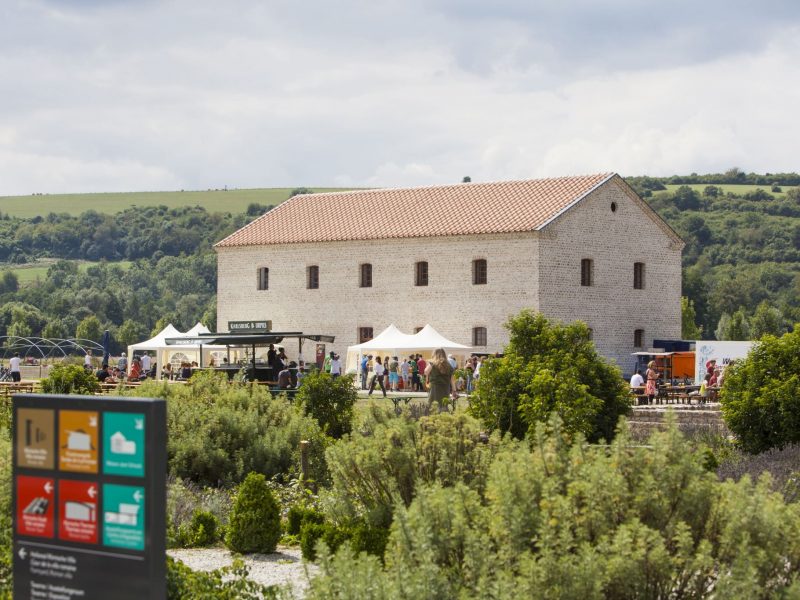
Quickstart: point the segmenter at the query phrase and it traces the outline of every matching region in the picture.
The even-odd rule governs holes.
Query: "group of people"
[[[718,391],[722,386],[726,369],[718,366],[715,359],[711,359],[705,364],[706,369],[700,389],[689,394],[699,396],[703,399],[715,400]],[[656,361],[652,360],[648,363],[646,372],[643,377],[641,370],[637,370],[630,380],[631,390],[638,390],[643,387],[649,405],[653,403],[658,392],[658,383],[662,373],[658,370]],[[735,361],[731,360],[727,366],[730,367]]]
[[[126,353],[122,352],[120,357],[117,361],[116,366],[112,367],[105,361],[98,370],[94,372],[98,380],[102,383],[137,382],[141,381],[147,378],[156,378],[157,365],[149,354],[144,354],[139,357],[134,357],[130,362],[130,366]],[[87,351],[84,358],[84,368],[88,373],[93,371],[91,351]]]
[[[374,390],[376,385],[384,391],[401,391],[423,392],[428,391],[426,376],[428,364],[421,354],[413,354],[401,360],[397,357],[367,355],[362,358],[360,366],[360,377],[362,390]],[[473,391],[475,382],[479,377],[482,360],[480,356],[474,355],[466,359],[463,368],[463,372],[456,381],[457,390],[469,393]],[[452,354],[444,356],[454,372],[458,369],[458,362]]]

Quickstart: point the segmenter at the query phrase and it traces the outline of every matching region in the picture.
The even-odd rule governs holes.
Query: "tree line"
[[[0,216],[0,334],[98,338],[108,328],[121,348],[144,337],[170,322],[186,330],[199,320],[211,327],[215,324],[216,260],[212,245],[272,207],[253,203],[244,214],[210,213],[200,207],[133,207],[113,215],[89,211],[75,217],[57,213],[29,219]],[[632,177],[627,180],[685,241],[682,278],[684,339],[756,339],[765,333],[783,333],[800,319],[800,188],[785,189],[780,196],[762,189],[738,195],[718,187],[734,178],[738,184],[761,180],[787,186],[797,180],[797,174],[756,175],[730,171],[726,174],[681,177],[688,183],[708,183],[701,192],[684,185],[672,191],[662,189],[677,178]],[[62,259],[51,266],[44,280],[28,286],[20,286],[14,273],[1,265],[28,262],[44,257]],[[74,259],[102,261],[84,271],[77,268]],[[127,269],[115,263],[122,260],[133,261]]]

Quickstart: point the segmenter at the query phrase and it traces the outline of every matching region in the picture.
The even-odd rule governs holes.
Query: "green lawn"
[[[20,265],[14,265],[0,264],[0,271],[10,270],[16,274],[19,282],[19,286],[26,286],[45,279],[50,265],[57,261],[50,259],[46,259],[35,263]],[[79,270],[84,271],[93,265],[100,263],[88,261],[77,261]],[[112,264],[114,264],[126,269],[130,267],[132,261],[120,261]]]
[[[249,204],[276,205],[288,198],[293,188],[262,189],[156,192],[33,195],[27,196],[8,196],[0,197],[0,212],[18,217],[27,218],[46,215],[50,213],[67,213],[73,215],[78,215],[88,210],[94,210],[101,213],[114,214],[132,206],[153,206],[164,205],[170,208],[200,205],[210,212],[223,212],[240,213],[245,212]],[[341,191],[334,188],[312,188],[314,192],[333,191]]]
[[[771,192],[771,185],[761,185],[727,184],[686,184],[692,189],[701,194],[707,185],[713,185],[722,189],[725,194],[729,192],[742,196],[746,193],[755,191],[760,188],[766,192],[771,194],[777,198],[782,198],[794,186],[781,186],[781,192]],[[678,189],[680,185],[669,184],[665,186],[671,193]]]

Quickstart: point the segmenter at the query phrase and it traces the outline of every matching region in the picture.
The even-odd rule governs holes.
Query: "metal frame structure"
[[[87,350],[103,353],[103,345],[91,340],[80,338],[45,338],[33,336],[28,337],[16,336],[0,336],[0,350],[4,359],[18,352],[25,357],[33,356],[42,360],[55,357],[64,358],[71,354],[80,353],[85,354]]]

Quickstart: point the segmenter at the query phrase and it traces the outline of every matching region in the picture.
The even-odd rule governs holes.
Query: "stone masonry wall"
[[[348,346],[357,344],[359,327],[372,327],[376,335],[392,322],[406,334],[429,323],[443,335],[456,342],[472,345],[472,328],[482,326],[487,328],[487,347],[478,349],[488,352],[501,351],[509,339],[502,325],[508,317],[524,307],[537,308],[537,233],[485,235],[265,246],[218,248],[218,328],[225,329],[228,320],[271,319],[275,331],[295,330],[336,335],[336,342],[329,347],[344,355]],[[488,284],[472,285],[472,260],[487,259]],[[429,285],[421,288],[413,285],[416,261],[429,261]],[[373,264],[373,287],[360,288],[360,264],[366,262]],[[319,289],[306,289],[306,268],[310,265],[319,265]],[[269,267],[269,290],[257,291],[257,267]],[[286,346],[290,355],[297,351],[291,344]]]
[[[615,359],[625,373],[631,372],[634,363],[632,352],[652,347],[654,339],[680,339],[681,329],[680,295],[681,291],[681,248],[666,235],[659,225],[647,216],[639,203],[628,196],[616,182],[612,181],[596,190],[541,231],[540,242],[540,308],[545,315],[567,321],[584,320],[592,330],[599,353]],[[581,260],[585,258],[593,259],[593,286],[581,286]],[[645,262],[644,289],[634,289],[634,262]],[[634,329],[644,329],[643,348],[634,348]],[[612,212],[611,203],[616,203],[616,210]]]

